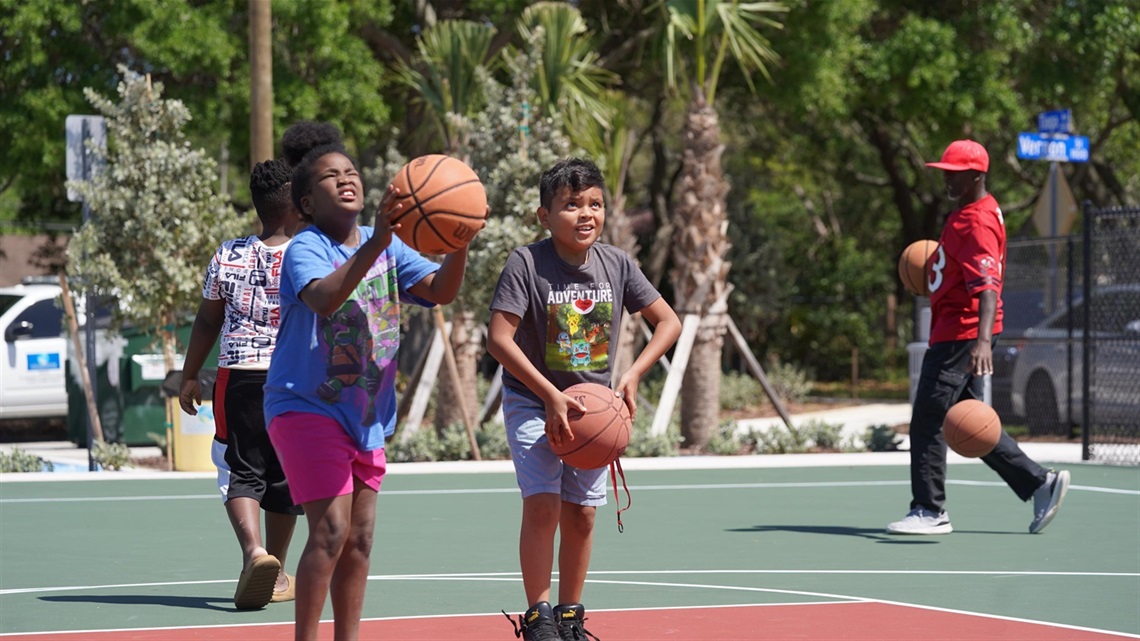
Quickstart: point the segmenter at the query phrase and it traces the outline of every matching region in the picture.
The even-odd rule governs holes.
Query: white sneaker
[[[1029,533],[1039,533],[1052,521],[1059,509],[1067,492],[1070,481],[1070,473],[1065,470],[1058,472],[1049,471],[1044,483],[1033,493],[1034,518],[1029,527]]]
[[[947,511],[936,513],[924,508],[920,507],[913,509],[901,520],[890,523],[885,530],[891,534],[919,535],[950,534],[953,530]]]

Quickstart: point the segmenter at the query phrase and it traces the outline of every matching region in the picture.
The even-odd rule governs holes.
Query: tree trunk
[[[695,87],[684,127],[684,147],[679,197],[674,216],[675,224],[672,279],[677,310],[680,315],[699,314],[702,320],[693,348],[681,393],[682,411],[682,434],[685,446],[699,450],[706,445],[719,420],[720,367],[728,294],[732,290],[726,279],[730,264],[724,259],[729,249],[726,197],[729,187],[723,175],[721,156],[724,148],[719,139],[719,123],[717,114],[706,102],[702,91]]]
[[[726,316],[722,314],[709,314],[702,317],[683,381],[681,412],[682,433],[684,438],[683,446],[691,449],[700,450],[706,446],[719,424],[719,396],[723,339],[726,329]]]
[[[250,99],[250,166],[274,157],[273,118],[273,102],[271,0],[249,0],[248,8],[249,18]]]
[[[640,248],[625,208],[625,197],[620,185],[614,187],[614,198],[604,226],[602,241],[621,249],[636,261]],[[618,380],[635,361],[637,354],[636,348],[639,344],[640,330],[638,322],[639,315],[627,315],[623,314],[619,334],[619,341],[616,349],[614,366],[612,370],[612,381],[615,385]]]
[[[436,430],[440,431],[451,425],[465,425],[461,407],[466,407],[474,424],[477,420],[475,413],[482,404],[482,399],[478,399],[477,386],[479,344],[474,312],[464,311],[456,307],[452,319],[451,345],[455,355],[457,368],[461,380],[457,389],[445,370],[441,370],[437,390],[434,423]],[[459,397],[462,393],[462,404]]]

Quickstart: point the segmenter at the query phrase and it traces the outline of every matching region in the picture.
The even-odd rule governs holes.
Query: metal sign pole
[[[94,297],[90,294],[90,289],[86,287],[85,300],[85,355],[92,396],[96,408],[98,408],[98,386],[95,335],[95,322]],[[92,168],[87,147],[87,143],[91,136],[88,119],[84,119],[82,125],[82,174],[84,182],[91,179]],[[97,467],[94,457],[92,448],[94,443],[94,427],[92,418],[87,411],[86,416],[86,427],[89,471],[96,471]],[[84,199],[82,209],[83,215],[82,220],[85,225],[91,217],[90,207],[86,199]]]

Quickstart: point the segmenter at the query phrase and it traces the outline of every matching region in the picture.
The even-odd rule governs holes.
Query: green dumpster
[[[156,441],[150,437],[150,433],[166,438],[166,399],[161,387],[167,373],[161,351],[161,344],[155,342],[155,337],[133,328],[124,328],[115,341],[122,349],[114,348],[104,335],[97,343],[97,349],[118,353],[109,358],[100,350],[100,364],[97,371],[98,406],[105,440],[133,446],[155,445]],[[71,440],[82,446],[87,445],[86,422],[86,402],[78,377],[68,375],[68,427]],[[191,325],[187,324],[176,330],[181,350],[188,343]],[[218,348],[216,343],[205,363],[212,364],[217,362]],[[181,370],[182,352],[176,357],[175,370]],[[74,359],[69,359],[69,366],[74,365]]]

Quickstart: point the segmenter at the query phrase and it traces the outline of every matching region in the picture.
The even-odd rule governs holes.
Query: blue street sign
[[[1060,110],[1046,111],[1038,114],[1038,133],[1045,134],[1067,134],[1071,133],[1072,118],[1071,117],[1071,109],[1064,109]]]
[[[1088,162],[1090,150],[1088,137],[1082,136],[1051,136],[1027,132],[1022,132],[1018,134],[1017,149],[1017,156],[1022,159],[1062,162]]]

